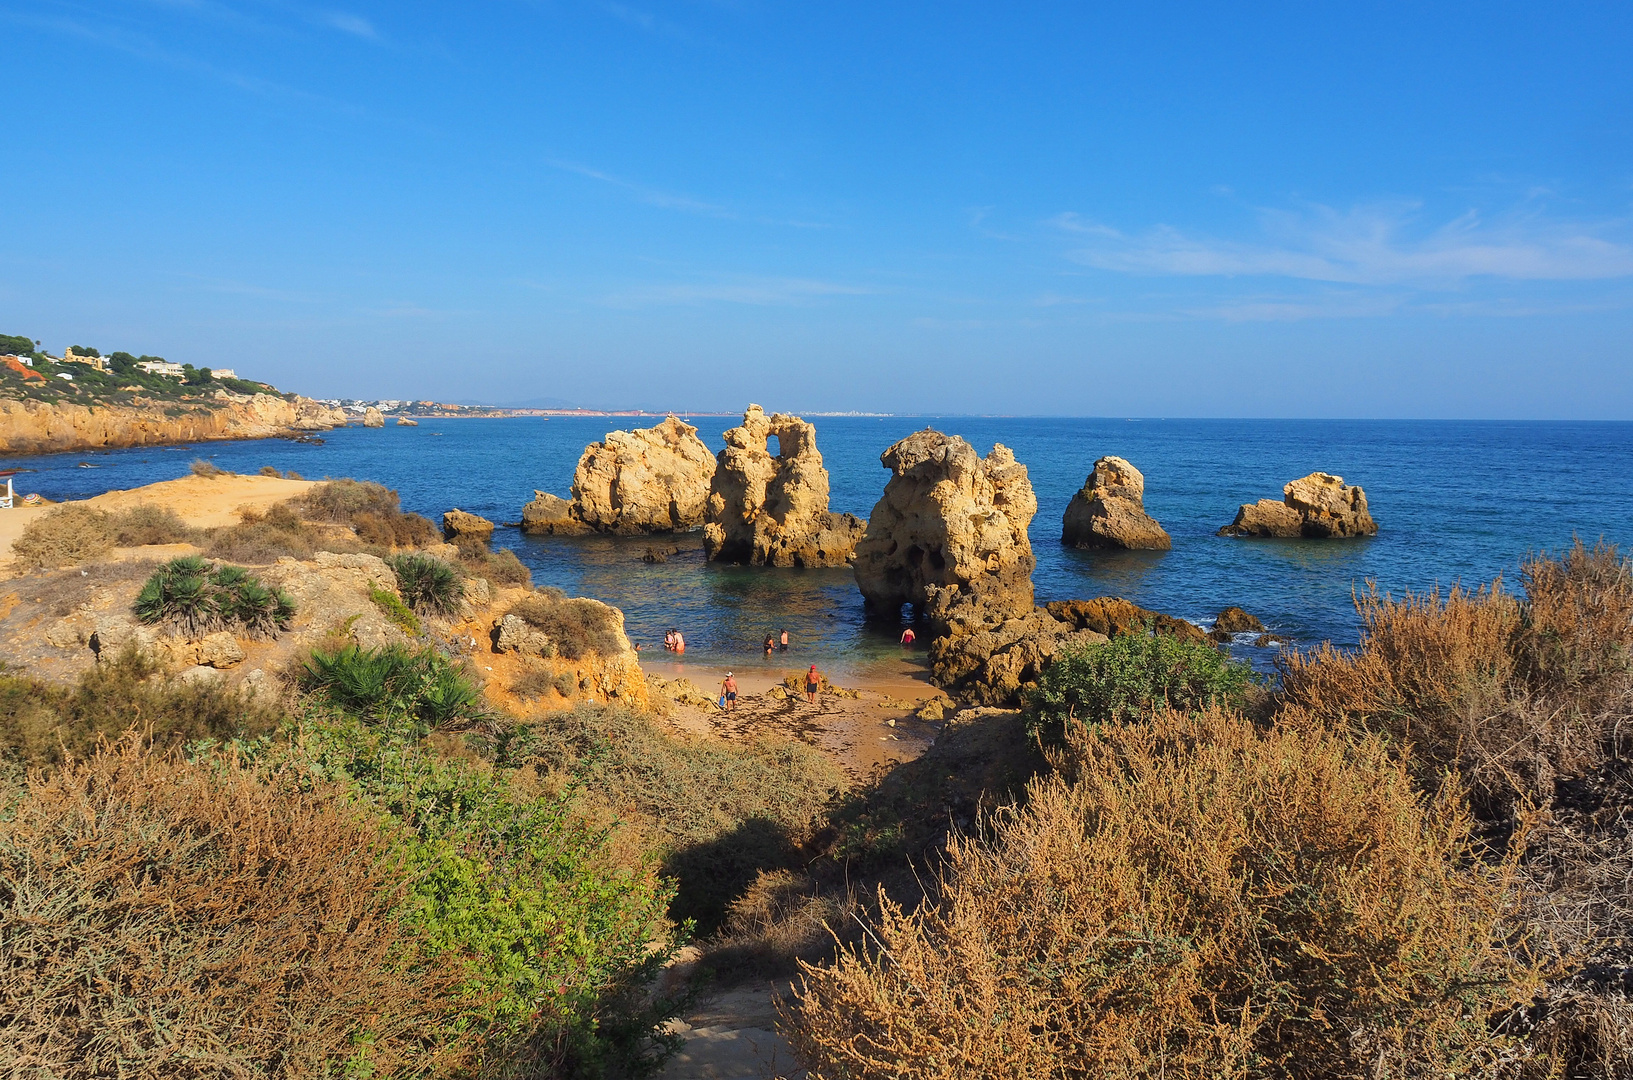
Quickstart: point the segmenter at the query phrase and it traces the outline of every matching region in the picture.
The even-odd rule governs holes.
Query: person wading
[[[725,702],[725,708],[729,711],[734,711],[738,696],[738,687],[732,672],[728,672],[721,685],[721,695]]]
[[[820,685],[820,676],[814,662],[810,667],[806,677],[806,683],[805,687],[808,700],[813,705],[817,703],[817,695]]]
[[[771,656],[775,648],[775,640],[772,634],[768,634],[764,643],[764,654],[767,659]]]
[[[780,651],[785,652],[789,649],[789,635],[786,629],[780,630]]]

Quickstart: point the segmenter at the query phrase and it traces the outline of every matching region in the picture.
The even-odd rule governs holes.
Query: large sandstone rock
[[[362,421],[362,426],[369,428],[383,428],[385,425],[383,415],[376,407],[370,406],[365,409]]]
[[[525,533],[549,535],[581,535],[593,531],[590,526],[573,515],[571,502],[551,493],[535,490],[535,498],[523,507],[521,528]]]
[[[705,513],[704,541],[708,559],[752,565],[819,567],[842,566],[849,562],[866,525],[853,515],[829,512],[829,477],[816,446],[814,426],[799,417],[781,413],[767,417],[759,405],[750,405],[740,425],[723,433],[727,446],[718,454]],[[768,450],[768,439],[776,436],[779,452],[774,458]]]
[[[443,534],[448,541],[454,543],[475,541],[485,546],[490,542],[495,528],[494,523],[480,516],[455,508],[446,512],[443,517]]]
[[[1365,493],[1359,486],[1346,486],[1340,477],[1320,471],[1285,484],[1283,502],[1265,499],[1253,504],[1243,504],[1231,524],[1220,529],[1218,536],[1340,538],[1377,535],[1378,527],[1368,511]]]
[[[610,432],[604,441],[589,445],[582,454],[574,476],[568,519],[563,519],[552,497],[536,492],[531,516],[524,509],[524,529],[537,533],[603,532],[624,535],[692,530],[702,526],[716,460],[691,426],[672,416],[650,429]]]
[[[1172,546],[1169,534],[1145,512],[1143,505],[1144,476],[1130,463],[1121,457],[1107,456],[1097,460],[1082,489],[1073,497],[1063,516],[1063,542],[1078,548],[1107,548],[1169,550]]]
[[[926,429],[897,442],[881,455],[882,464],[893,473],[856,548],[853,573],[869,608],[890,616],[908,602],[928,611],[931,585],[974,600],[986,615],[1024,616],[1033,610],[1032,572],[1035,562],[1026,530],[1038,506],[1025,468],[1001,443],[983,460],[965,439]]]
[[[1015,616],[995,612],[967,594],[930,585],[933,624],[940,631],[928,646],[932,682],[964,705],[1012,706],[1021,704],[1022,697],[1063,648],[1106,642],[1106,635],[1056,619],[1042,607]]]

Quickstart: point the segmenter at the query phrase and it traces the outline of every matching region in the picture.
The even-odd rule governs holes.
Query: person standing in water
[[[903,631],[900,641],[903,648],[911,648],[916,640],[916,636],[914,631],[910,626]]]
[[[682,633],[677,629],[674,633],[673,639],[674,643],[673,647],[673,651],[682,655],[685,651],[685,642]]]
[[[789,636],[788,632],[785,628],[780,631],[780,651],[784,652],[788,651],[789,645]]]
[[[732,672],[728,672],[721,685],[721,695],[726,703],[725,708],[729,711],[734,711],[738,695],[738,688]]]
[[[814,706],[817,702],[817,694],[820,687],[820,676],[814,663],[810,667],[806,677],[806,683],[805,687],[808,700]]]
[[[764,654],[766,658],[770,658],[775,648],[775,640],[772,634],[768,634],[764,643]]]

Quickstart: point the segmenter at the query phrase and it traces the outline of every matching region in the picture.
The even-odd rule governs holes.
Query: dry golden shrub
[[[229,762],[198,764],[148,752],[139,738],[129,737],[90,760],[36,775],[6,799],[11,811],[0,819],[0,1015],[6,1019],[0,1070],[6,1076],[204,1078],[431,1077],[454,1074],[470,1058],[467,1042],[449,1023],[460,1003],[456,970],[426,961],[402,919],[410,876],[377,823],[327,790],[259,778]]]
[[[85,505],[69,503],[51,509],[27,525],[12,546],[12,552],[22,568],[32,570],[72,566],[101,557],[111,551],[116,539],[114,525],[108,515]]]
[[[1259,729],[1241,717],[1212,710],[1191,716],[1169,713],[1084,736],[1069,770],[1032,781],[1024,807],[998,814],[980,836],[951,842],[938,900],[909,913],[887,901],[869,937],[825,966],[807,966],[797,1005],[784,1014],[792,1040],[818,1077],[873,1078],[1292,1078],[1471,1076],[1487,1071],[1506,1043],[1487,1024],[1492,1013],[1529,996],[1538,980],[1514,928],[1514,867],[1478,861],[1467,812],[1455,797],[1425,799],[1378,737],[1353,740],[1312,727]]]

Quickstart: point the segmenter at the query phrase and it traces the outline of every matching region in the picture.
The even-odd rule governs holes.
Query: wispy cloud
[[[603,297],[602,304],[615,307],[634,307],[720,303],[759,306],[803,306],[831,297],[869,295],[875,290],[849,284],[801,278],[759,277],[697,283],[693,282],[643,286]]]
[[[379,35],[375,27],[368,19],[354,14],[336,11],[318,13],[317,19],[321,24],[348,34],[371,41],[379,40]]]
[[[629,181],[607,173],[568,161],[552,160],[547,163],[550,167],[569,172],[619,188],[632,194],[640,201],[650,205],[718,218],[736,218],[737,216],[725,207]]]
[[[1369,286],[1455,287],[1476,279],[1520,281],[1591,281],[1633,277],[1633,246],[1628,241],[1629,223],[1622,219],[1593,222],[1552,221],[1537,213],[1511,213],[1490,220],[1473,210],[1444,223],[1426,225],[1416,204],[1362,206],[1344,212],[1320,205],[1298,211],[1264,210],[1259,213],[1259,235],[1249,240],[1228,240],[1196,235],[1163,225],[1132,235],[1068,212],[1051,223],[1074,242],[1067,255],[1080,264],[1127,274],[1218,277],[1268,277]]]

